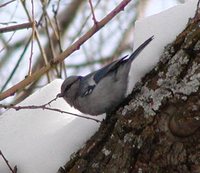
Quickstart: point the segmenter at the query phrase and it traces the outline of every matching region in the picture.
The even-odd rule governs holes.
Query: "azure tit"
[[[115,110],[119,104],[123,102],[123,101],[127,96],[126,94],[127,92],[130,68],[133,61],[146,46],[153,40],[153,36],[152,36],[139,46],[130,56],[126,56],[118,60],[116,60],[102,68],[89,74],[85,76],[71,76],[65,79],[61,87],[61,93],[57,96],[63,97],[66,102],[80,111],[86,114],[97,115]]]

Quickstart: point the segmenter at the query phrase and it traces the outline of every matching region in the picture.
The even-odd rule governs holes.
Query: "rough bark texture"
[[[200,32],[200,14],[197,10],[196,16],[188,22],[188,26],[176,39],[171,45],[167,46],[157,66],[148,74],[144,77],[142,81],[134,90],[132,94],[131,99],[126,106],[122,107],[115,113],[111,115],[107,115],[107,119],[103,122],[99,130],[87,143],[84,147],[77,152],[74,156],[64,167],[59,169],[59,172],[78,173],[136,173],[160,173],[164,172],[175,173],[182,173],[189,172],[196,173],[200,172],[200,132],[199,128],[200,124]]]

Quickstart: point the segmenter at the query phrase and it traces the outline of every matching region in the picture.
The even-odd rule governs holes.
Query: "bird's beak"
[[[58,93],[56,97],[59,98],[65,96],[61,93],[59,93],[59,95]]]

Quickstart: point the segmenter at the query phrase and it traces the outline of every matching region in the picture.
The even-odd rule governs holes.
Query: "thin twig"
[[[48,14],[46,8],[46,2],[42,2],[42,7],[44,15],[45,23],[45,28],[48,40],[49,40],[50,51],[52,56],[52,60],[53,59],[56,57],[55,48],[52,38],[50,35],[48,22],[48,20],[52,29],[54,28],[52,23],[50,19],[50,17],[48,17]],[[55,70],[57,74],[57,76],[59,76],[59,72],[57,66],[55,66]],[[57,40],[57,37],[56,38]]]
[[[1,41],[5,44],[4,45],[2,49],[0,49],[0,54],[4,49],[8,49],[9,45],[8,47],[9,44],[8,44],[12,39],[14,35],[16,32],[14,31],[8,40],[7,40]],[[1,39],[3,40],[3,38]]]
[[[76,30],[76,34],[71,38],[70,44],[72,44],[73,43],[76,38],[77,40],[77,37],[79,37],[86,25],[91,16],[91,15],[90,13],[84,21],[79,28],[80,28],[77,32]],[[95,5],[94,9],[98,6],[101,0],[98,0],[98,1]]]
[[[32,27],[33,23],[31,22],[28,22],[24,23],[11,26],[0,28],[0,33],[2,33],[14,31],[22,29],[27,29]]]
[[[3,92],[5,88],[6,88],[8,84],[14,75],[17,69],[25,54],[31,41],[31,37],[30,37],[23,50],[15,66],[10,74],[8,78],[2,87],[0,91],[1,92]]]
[[[98,23],[95,16],[94,9],[92,3],[92,2],[93,1],[89,0],[89,4],[91,9],[92,14],[92,18],[94,22],[94,25],[97,25]]]
[[[0,4],[0,8],[1,8],[15,1],[16,0],[11,0],[3,4]]]
[[[53,101],[58,100],[56,99],[60,96],[56,96],[56,97],[47,103],[46,103],[42,105],[36,105],[22,106],[6,105],[0,104],[0,108],[9,109],[13,109],[17,111],[19,110],[26,109],[38,109],[49,110],[61,113],[63,113],[78,117],[86,119],[96,121],[94,122],[100,123],[101,121],[97,119],[89,117],[86,117],[86,116],[73,113],[66,111],[61,110],[57,108],[54,108],[48,107]]]
[[[32,8],[32,23],[33,21],[32,29],[32,33],[31,48],[31,52],[29,60],[28,75],[30,76],[31,75],[32,67],[32,63],[33,49],[33,45],[35,34],[35,24],[34,20],[35,22],[34,15],[34,4],[33,0],[31,0]]]
[[[53,6],[52,11],[54,14],[54,19],[56,28],[52,27],[57,40],[58,47],[61,54],[63,52],[61,44],[61,36],[60,27],[58,21],[57,15],[59,10],[60,4],[60,0],[58,0],[57,4],[57,8],[55,10],[55,6]],[[67,75],[66,68],[62,68],[65,67],[65,63],[64,61],[60,63],[60,72],[59,76],[61,77],[62,75],[62,71],[64,71],[64,76],[66,79]],[[49,21],[51,21],[50,18]]]
[[[41,53],[43,59],[45,63],[46,66],[48,63],[47,57],[44,49],[42,46],[41,42],[40,41],[39,33],[36,27],[35,30],[35,34],[34,32],[36,40]],[[30,22],[31,22],[31,17],[29,13],[25,3],[27,2],[22,0],[21,1],[21,2],[25,11]],[[47,75],[48,81],[50,81],[50,77],[47,71]]]
[[[33,48],[34,35],[33,31],[32,33],[31,46],[31,51],[29,59],[28,73],[28,76],[32,75],[31,74],[31,70],[32,72],[31,68],[32,70],[32,62]]]
[[[43,10],[45,22],[45,28],[46,32],[50,47],[50,50],[53,57],[52,57],[54,60],[55,56],[55,52],[53,42],[50,35],[48,21],[48,19],[50,24],[51,22],[50,21],[47,16],[48,16],[48,14],[46,10],[46,6],[43,2],[42,6],[43,4]],[[51,24],[49,25],[53,26]]]
[[[56,28],[54,28],[54,32],[56,37],[57,38],[59,47],[60,53],[62,52],[61,42],[61,38],[60,27],[58,22],[58,18],[57,15],[59,10],[60,4],[60,0],[58,0],[57,4],[57,8],[55,10],[54,5],[52,11],[54,13],[54,17]]]
[[[8,167],[12,173],[17,173],[17,166],[14,167],[14,169],[11,167],[8,161],[0,149],[0,157],[1,155],[3,159]]]
[[[38,70],[30,76],[29,76],[15,85],[9,89],[0,94],[0,100],[2,100],[8,97],[13,95],[14,93],[20,89],[22,89],[39,78],[41,76],[44,74],[56,65],[63,61],[63,60],[77,50],[79,50],[80,46],[84,43],[97,32],[103,27],[111,20],[121,11],[127,6],[127,4],[131,2],[131,0],[124,0],[116,7],[106,16],[100,21],[98,23],[98,27],[94,26],[90,29],[81,37],[76,41],[57,57],[49,63],[40,69]]]

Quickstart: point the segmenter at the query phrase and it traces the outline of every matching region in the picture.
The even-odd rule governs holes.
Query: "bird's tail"
[[[143,43],[130,55],[129,60],[132,61],[137,57],[137,54],[138,56],[140,52],[153,40],[154,36],[152,36],[149,38]]]

